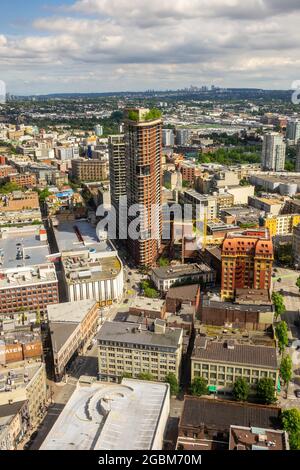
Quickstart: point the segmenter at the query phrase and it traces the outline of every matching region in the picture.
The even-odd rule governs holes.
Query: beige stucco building
[[[125,322],[106,322],[101,329],[98,335],[99,355],[99,378],[103,381],[119,381],[125,373],[134,378],[139,378],[141,374],[150,373],[154,380],[163,382],[168,374],[173,373],[179,380],[180,368],[182,355],[183,329],[167,328],[165,322],[161,320],[155,320],[153,331],[141,325],[139,326]]]
[[[99,312],[97,302],[93,300],[82,300],[84,301],[72,302],[48,306],[48,316],[54,364],[54,371],[56,380],[61,380],[64,375],[66,366],[75,354],[86,349],[89,343],[95,335],[97,331],[99,316]]]
[[[20,363],[10,364],[9,369],[5,368],[0,368],[1,381],[0,385],[2,390],[0,390],[0,406],[3,405],[21,401],[28,401],[28,411],[30,424],[33,428],[44,415],[47,398],[46,375],[45,364],[37,360],[36,362],[28,361],[24,361]]]
[[[253,388],[261,378],[271,378],[274,382],[274,388],[278,381],[278,364],[276,351],[276,347],[266,346],[258,346],[251,344],[238,344],[233,340],[217,341],[209,340],[205,337],[198,336],[195,341],[195,345],[191,359],[191,382],[197,377],[201,377],[207,380],[208,385],[211,391],[230,392],[237,378],[244,377]]]

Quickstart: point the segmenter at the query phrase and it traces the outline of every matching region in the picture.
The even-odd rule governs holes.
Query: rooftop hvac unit
[[[92,275],[91,271],[81,271],[83,272],[79,272],[78,275],[80,279],[83,279],[90,278]]]

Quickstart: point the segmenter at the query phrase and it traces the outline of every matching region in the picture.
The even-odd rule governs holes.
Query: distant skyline
[[[244,87],[270,89],[290,89],[293,81],[300,80],[300,4],[299,0],[216,0],[121,0],[30,0],[26,2],[19,0],[2,0],[0,6],[1,19],[0,36],[0,80],[5,80],[9,93],[27,95],[57,93],[81,93],[178,89],[191,86],[213,85],[223,87]]]

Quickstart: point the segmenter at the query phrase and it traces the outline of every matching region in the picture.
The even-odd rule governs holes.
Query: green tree
[[[45,188],[45,189],[39,192],[39,199],[41,203],[45,202],[45,201],[51,194],[48,188]]]
[[[250,186],[250,182],[246,179],[241,179],[240,182],[240,186]]]
[[[288,409],[283,411],[281,417],[283,429],[288,432],[289,436],[289,441],[291,450],[300,450],[300,409]]]
[[[287,355],[282,358],[280,366],[280,376],[284,383],[288,392],[288,386],[293,374],[293,365],[292,360],[290,356]]]
[[[127,378],[128,379],[132,378],[132,373],[126,372],[125,371],[122,375],[122,378]]]
[[[206,379],[205,379],[201,377],[196,377],[192,383],[191,386],[191,394],[194,396],[198,396],[207,395],[209,392],[207,383]]]
[[[149,381],[153,381],[153,377],[151,373],[147,372],[143,372],[145,373],[141,373],[138,375],[138,379],[140,380]]]
[[[283,296],[279,293],[277,292],[273,292],[272,296],[272,300],[275,308],[275,314],[276,318],[284,313],[285,313],[286,309]]]
[[[153,283],[147,280],[141,282],[141,288],[144,292],[144,296],[152,299],[159,298],[160,296],[159,292],[155,289]]]
[[[8,182],[0,186],[0,194],[6,195],[11,193],[14,191],[22,190],[22,188],[20,186],[13,182]]]
[[[278,340],[279,349],[281,354],[283,353],[285,349],[288,344],[288,327],[286,322],[285,321],[281,321],[281,322],[277,324],[275,330],[276,336]]]
[[[266,404],[271,404],[276,402],[275,387],[275,385],[273,379],[269,378],[263,378],[258,382],[257,387],[257,397]]]
[[[245,378],[241,377],[240,377],[236,379],[236,380],[233,387],[233,395],[236,401],[247,401],[250,392],[250,388],[249,384]]]
[[[296,282],[296,285],[299,289],[299,293],[300,291],[300,278],[299,276]]]
[[[171,261],[167,258],[163,257],[161,257],[158,262],[158,263],[160,267],[164,267],[169,266],[170,262]]]
[[[171,395],[177,395],[179,392],[179,386],[178,381],[174,373],[170,373],[166,376],[165,380],[170,386],[170,391]]]

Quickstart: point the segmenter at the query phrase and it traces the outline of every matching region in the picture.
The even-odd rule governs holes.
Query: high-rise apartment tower
[[[285,166],[286,146],[283,140],[283,136],[280,134],[275,132],[271,132],[264,135],[263,147],[262,152],[262,169],[268,171],[284,171]]]
[[[161,216],[162,165],[162,119],[159,111],[146,109],[129,109],[125,111],[126,172],[127,176],[127,188],[128,208],[131,210],[133,205],[139,205],[139,224],[136,232],[140,233],[138,240],[128,236],[128,244],[129,250],[135,261],[139,265],[150,266],[155,262],[158,256],[161,240],[161,231],[162,227]],[[137,217],[129,214],[128,219],[128,227]]]

